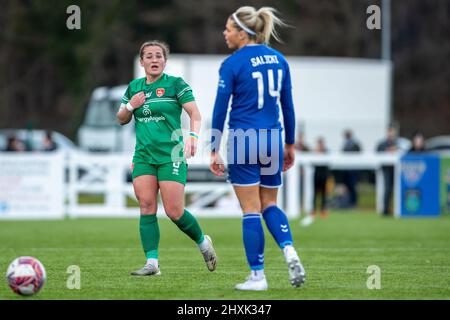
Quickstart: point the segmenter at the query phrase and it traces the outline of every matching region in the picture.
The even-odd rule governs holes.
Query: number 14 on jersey
[[[283,70],[278,68],[277,73],[277,87],[275,88],[274,74],[274,70],[271,69],[267,70],[267,74],[268,88],[270,96],[277,98],[277,104],[279,103],[281,87],[282,85]],[[262,109],[264,106],[264,78],[263,73],[259,71],[252,72],[252,78],[257,80],[258,96],[258,109]]]

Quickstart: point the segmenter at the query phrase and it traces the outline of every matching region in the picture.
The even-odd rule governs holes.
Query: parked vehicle
[[[44,139],[46,134],[46,130],[38,129],[34,129],[30,130],[26,129],[0,129],[0,151],[6,150],[9,137],[14,137],[24,144],[26,151],[44,151]],[[52,138],[56,145],[56,150],[76,150],[78,146],[67,137],[60,133],[52,130]]]
[[[426,150],[430,151],[434,151],[442,153],[449,153],[450,155],[450,135],[442,135],[440,136],[432,137],[426,140],[425,145]]]
[[[92,152],[117,152],[121,151],[132,152],[135,146],[135,133],[134,118],[131,123],[125,126],[121,126],[116,119],[116,114],[121,103],[121,99],[127,87],[126,85],[111,87],[99,87],[94,90],[88,105],[85,117],[83,123],[78,132],[78,142],[80,149]]]

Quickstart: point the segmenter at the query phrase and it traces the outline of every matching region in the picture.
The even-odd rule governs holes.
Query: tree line
[[[3,0],[1,4],[0,21],[0,127],[31,127],[57,130],[75,139],[77,130],[83,118],[90,93],[95,87],[103,85],[110,86],[129,82],[133,75],[133,62],[141,43],[149,39],[166,40],[174,53],[228,54],[222,34],[227,17],[241,5],[274,6],[290,26],[279,31],[283,42],[271,44],[286,55],[353,57],[375,59],[381,58],[381,31],[366,29],[366,8],[370,5],[381,5],[381,0],[285,0],[249,1],[171,0],[134,1],[114,0],[79,1],[59,0]],[[428,136],[450,133],[450,96],[448,88],[450,81],[449,59],[450,55],[450,0],[393,0],[392,5],[392,57],[394,65],[393,100],[393,119],[399,123],[401,134],[407,136],[419,128]],[[81,30],[69,30],[66,25],[67,7],[75,4],[81,8]]]

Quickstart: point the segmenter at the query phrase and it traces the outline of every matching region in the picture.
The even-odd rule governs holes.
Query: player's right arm
[[[229,101],[232,93],[233,87],[233,75],[232,71],[230,67],[223,62],[219,71],[219,82],[212,117],[212,127],[211,148],[211,152],[218,152],[220,148],[221,139],[223,131],[225,119],[227,114]]]
[[[128,100],[129,91],[128,88],[126,92],[122,100],[122,101],[121,105],[117,114],[117,118],[120,124],[124,125],[130,122],[133,114],[134,109],[136,109],[140,107],[144,104],[146,98],[144,93],[143,91],[139,92],[132,97],[132,98]]]
[[[284,122],[285,140],[284,151],[283,166],[282,171],[284,172],[292,167],[294,163],[295,159],[295,116],[295,111],[293,102],[291,80],[289,66],[285,61],[285,76],[284,81],[280,95],[280,101],[282,109]]]
[[[212,118],[211,156],[210,169],[216,176],[222,176],[225,170],[224,164],[219,152],[222,135],[230,98],[232,93],[233,77],[232,70],[223,63],[219,71],[219,83],[214,108]]]

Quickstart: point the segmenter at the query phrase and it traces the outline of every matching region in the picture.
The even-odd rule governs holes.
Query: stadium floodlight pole
[[[382,0],[382,59],[385,60],[391,60],[391,5],[391,1],[389,0]]]

